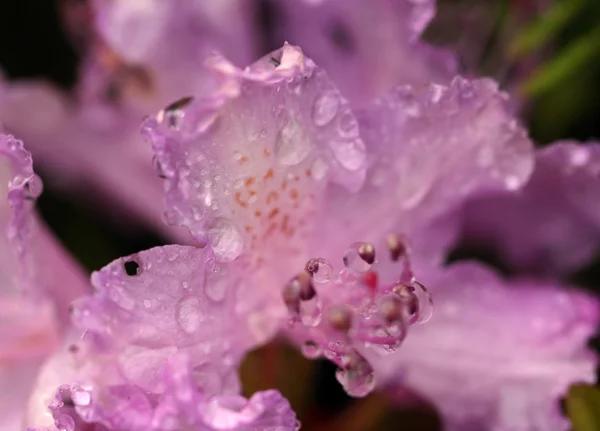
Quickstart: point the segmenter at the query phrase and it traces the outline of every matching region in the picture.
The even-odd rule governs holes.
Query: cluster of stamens
[[[401,264],[400,275],[390,284],[381,284],[374,268],[378,262],[374,246],[369,243],[353,243],[343,256],[344,267],[334,277],[331,264],[323,258],[312,258],[306,264],[304,269],[284,286],[282,295],[290,316],[290,326],[296,334],[306,340],[302,352],[309,358],[326,357],[339,367],[336,377],[351,396],[363,396],[369,393],[375,385],[373,369],[363,354],[370,351],[383,355],[396,351],[406,336],[409,325],[426,322],[430,318],[433,309],[431,296],[425,287],[415,280],[411,270],[410,249],[405,236],[393,234],[388,237],[387,246],[390,261]]]

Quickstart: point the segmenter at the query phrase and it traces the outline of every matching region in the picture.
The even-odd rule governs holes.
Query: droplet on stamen
[[[332,307],[327,310],[327,320],[330,326],[335,330],[343,333],[347,333],[351,329],[352,325],[353,317],[353,312],[347,307],[342,305]]]
[[[372,367],[364,357],[354,350],[353,350],[342,357],[342,366],[336,372],[336,378],[350,396],[359,397],[363,397],[369,394],[375,388],[375,380],[374,371]]]
[[[322,354],[323,350],[322,347],[313,341],[309,340],[308,340],[306,341],[305,341],[302,347],[302,351],[303,355],[307,358],[312,359],[318,358]]]
[[[344,255],[343,260],[344,265],[351,271],[355,273],[363,273],[370,269],[375,260],[375,249],[371,243],[358,242],[351,245]]]
[[[399,260],[401,257],[405,256],[407,252],[407,248],[406,239],[403,235],[394,234],[390,234],[387,238],[387,245],[390,255],[390,259],[395,262]]]
[[[313,258],[308,260],[305,266],[305,271],[312,276],[313,280],[317,283],[324,283],[328,282],[331,278],[333,269],[330,263],[326,259],[322,258]]]

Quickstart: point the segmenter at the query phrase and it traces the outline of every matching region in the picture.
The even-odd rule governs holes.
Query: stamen
[[[408,250],[407,240],[404,235],[394,234],[390,234],[387,238],[387,245],[390,255],[390,259],[395,262],[399,260],[402,257],[406,255]]]
[[[326,259],[314,258],[307,261],[303,272],[284,287],[283,298],[290,311],[290,328],[302,339],[307,340],[302,349],[306,357],[313,358],[323,355],[338,366],[337,378],[351,396],[362,397],[371,391],[375,385],[372,367],[358,351],[368,349],[383,355],[396,351],[405,339],[409,325],[426,321],[431,315],[432,307],[431,296],[423,285],[415,281],[411,268],[410,252],[406,238],[400,235],[391,235],[388,239],[388,246],[393,261],[402,258],[397,277],[391,284],[380,283],[376,265],[375,249],[373,244],[362,242],[352,244],[343,257],[344,266],[336,275],[332,276],[333,267]],[[326,310],[323,324],[321,310]]]

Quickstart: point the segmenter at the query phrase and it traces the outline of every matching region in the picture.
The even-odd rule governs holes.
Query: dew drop
[[[217,274],[208,278],[204,286],[204,292],[208,298],[215,302],[219,302],[224,300],[227,294],[228,288],[227,278],[223,277],[219,274]],[[219,268],[216,266],[215,270]]]
[[[188,296],[181,299],[176,306],[176,317],[177,321],[185,333],[192,334],[198,330],[203,320],[202,311],[198,298],[190,296]]]
[[[329,261],[323,258],[312,258],[307,262],[305,266],[305,270],[311,275],[314,282],[319,283],[326,283],[331,280],[333,270],[331,265]]]
[[[71,386],[71,398],[74,404],[78,406],[86,406],[90,405],[91,401],[91,391],[79,385],[76,384]]]
[[[230,262],[237,258],[243,251],[243,238],[239,231],[230,220],[220,217],[213,220],[208,224],[207,235],[211,246],[218,262]]]
[[[318,157],[313,162],[311,166],[311,175],[314,179],[318,180],[322,180],[325,176],[328,170],[328,166],[322,159]]]
[[[358,122],[351,110],[347,108],[338,118],[338,132],[342,137],[347,138],[353,138],[358,137],[359,133],[359,127]]]
[[[323,351],[323,350],[320,345],[310,340],[306,340],[302,346],[302,352],[305,357],[309,359],[313,359],[317,358],[322,355]]]
[[[369,270],[374,262],[375,252],[373,247],[370,243],[356,242],[351,245],[350,247],[345,253],[343,257],[343,262],[346,268],[347,268],[354,273],[363,273]]]
[[[358,138],[333,140],[329,141],[329,145],[333,152],[336,159],[345,169],[353,171],[358,169],[364,164],[366,156],[365,145],[363,141],[358,136]]]
[[[64,414],[62,414],[58,416],[58,417],[55,421],[56,428],[60,431],[73,431],[75,426],[74,420],[68,415]]]
[[[375,386],[375,381],[374,370],[365,358],[355,351],[352,351],[342,357],[343,366],[336,371],[336,378],[349,395],[355,397],[363,397],[372,392]]]
[[[318,326],[321,321],[322,317],[321,306],[320,308],[319,300],[317,296],[316,296],[309,300],[300,302],[299,306],[300,314],[300,318],[303,325],[309,327],[313,327]]]
[[[278,162],[283,165],[289,166],[296,165],[303,161],[309,154],[312,147],[311,142],[304,127],[299,123],[291,119],[286,122],[277,135],[275,151]]]
[[[434,308],[432,295],[430,293],[427,288],[418,282],[413,282],[414,289],[414,293],[418,300],[418,317],[415,323],[425,323],[430,320],[433,314],[433,308]]]
[[[325,92],[317,97],[314,103],[312,113],[312,120],[316,126],[324,126],[332,121],[337,113],[339,102],[339,97],[333,92]]]

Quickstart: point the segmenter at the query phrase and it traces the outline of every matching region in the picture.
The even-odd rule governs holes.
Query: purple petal
[[[567,420],[559,412],[559,398],[565,394],[569,385],[577,381],[594,382],[597,358],[586,346],[587,339],[594,333],[599,319],[598,301],[584,294],[548,283],[531,280],[504,281],[489,270],[474,263],[456,264],[441,273],[430,272],[426,280],[436,300],[436,312],[427,324],[413,327],[403,347],[387,361],[373,362],[381,374],[388,374],[390,384],[407,386],[434,402],[452,430],[503,430],[528,431],[541,429],[568,430]]]
[[[279,0],[275,3],[274,31],[279,44],[285,41],[302,46],[306,53],[325,69],[335,83],[353,104],[363,105],[398,84],[410,84],[421,85],[433,82],[449,82],[456,72],[455,59],[450,55],[420,42],[419,37],[435,13],[435,2],[431,0],[422,1],[406,0],[377,0],[366,2],[359,0],[335,0],[313,1]]]
[[[152,144],[165,177],[167,213],[172,222],[186,226],[197,240],[212,246],[219,261],[238,260],[247,267],[248,283],[256,287],[240,293],[240,303],[256,303],[281,315],[283,311],[275,292],[303,267],[309,256],[309,249],[326,185],[329,180],[352,190],[359,188],[365,175],[365,147],[358,134],[358,124],[347,103],[319,68],[296,47],[285,45],[282,49],[267,56],[245,70],[239,70],[219,56],[207,62],[221,85],[218,90],[176,109],[169,108],[160,112],[156,119],[149,119],[144,126],[144,133]],[[278,322],[262,312],[263,333],[272,332]]]
[[[117,373],[126,381],[155,392],[160,382],[160,372],[167,357],[178,351],[188,353],[196,372],[206,377],[206,384],[214,386],[217,392],[237,390],[237,379],[235,369],[245,352],[254,346],[253,339],[248,332],[243,315],[236,308],[235,297],[240,275],[233,264],[227,265],[215,263],[212,251],[208,248],[203,249],[181,246],[164,246],[119,259],[92,275],[92,283],[96,289],[93,296],[77,301],[74,305],[73,322],[94,341],[98,350],[115,356]]]
[[[463,232],[471,243],[492,247],[502,261],[510,267],[519,271],[549,275],[565,274],[581,268],[593,258],[599,250],[600,232],[600,144],[583,145],[572,142],[561,142],[537,152],[535,170],[531,179],[520,193],[498,193],[480,197],[468,203],[464,211]]]
[[[255,393],[249,400],[237,395],[222,395],[208,396],[198,388],[195,376],[185,355],[178,354],[168,359],[164,366],[161,393],[148,393],[135,386],[129,385],[107,386],[100,392],[96,392],[87,387],[75,384],[59,386],[49,407],[56,426],[60,429],[64,428],[70,431],[85,431],[92,423],[99,430],[157,431],[185,429],[203,431],[221,430],[226,431],[248,431],[260,429],[277,429],[283,431],[295,431],[299,427],[295,415],[287,401],[275,390]]]
[[[62,324],[66,324],[68,303],[86,290],[86,284],[79,270],[36,218],[33,210],[36,198],[42,191],[41,181],[33,172],[31,155],[24,149],[22,142],[8,135],[0,134],[0,189],[3,196],[0,205],[0,275],[0,379],[3,387],[13,387],[12,391],[4,391],[0,397],[0,428],[12,429],[19,427],[28,393],[32,386],[36,371],[41,362],[58,344]]]
[[[361,132],[368,149],[369,169],[365,187],[353,196],[332,189],[327,201],[330,217],[322,222],[323,233],[342,226],[347,237],[375,241],[390,232],[407,232],[412,239],[417,257],[426,255],[439,262],[448,243],[458,230],[452,218],[453,213],[467,197],[486,191],[500,189],[516,190],[529,178],[533,163],[532,144],[507,107],[507,96],[490,80],[468,80],[456,77],[448,87],[434,84],[422,90],[399,87],[388,93],[368,108],[359,113]],[[327,246],[334,248],[335,237]],[[340,243],[338,249],[346,246]]]

